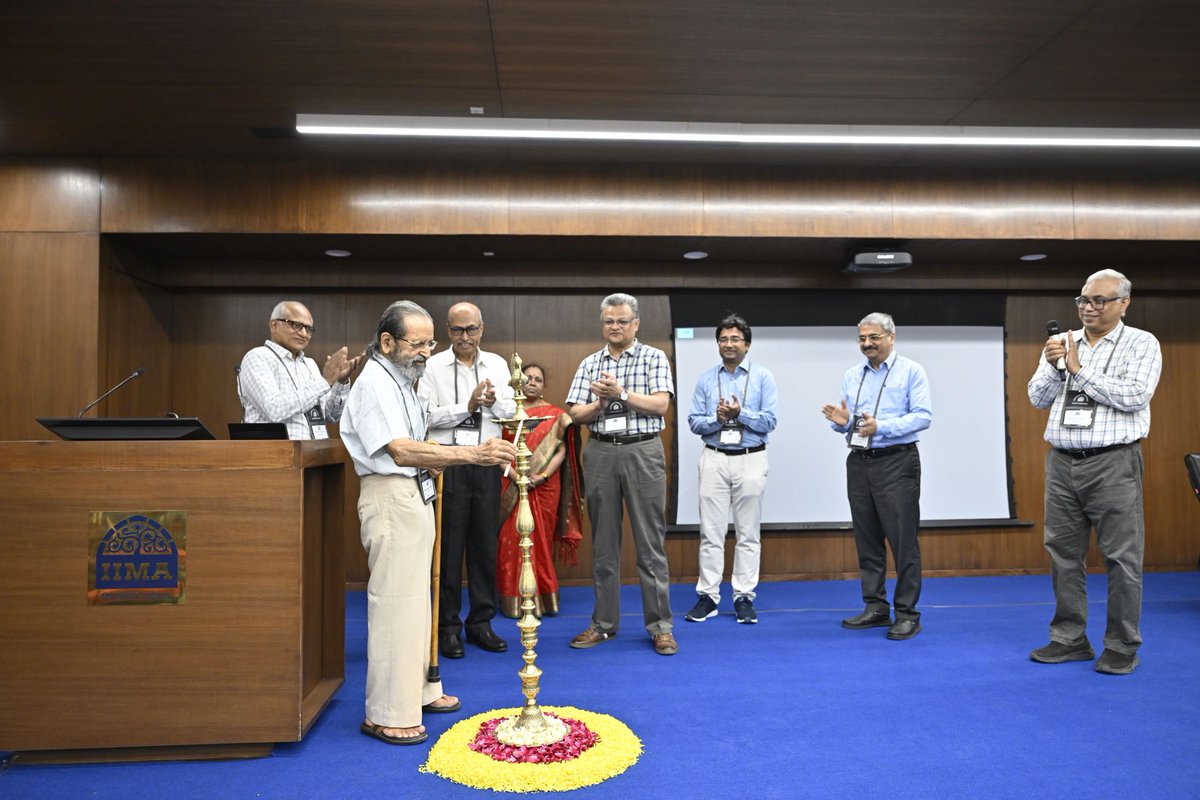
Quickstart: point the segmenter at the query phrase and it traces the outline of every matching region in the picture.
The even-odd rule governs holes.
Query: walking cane
[[[435,683],[440,681],[440,671],[438,663],[439,613],[440,587],[440,554],[442,531],[442,505],[443,475],[440,471],[436,480],[435,536],[432,559],[431,588],[432,593],[431,624],[431,644],[430,663],[426,682]]]

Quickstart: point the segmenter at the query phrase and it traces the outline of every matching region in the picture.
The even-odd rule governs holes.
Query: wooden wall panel
[[[719,173],[705,180],[703,202],[704,211],[703,234],[709,236],[853,236],[869,238],[887,238],[897,235],[893,216],[893,188],[887,175],[842,171],[810,175],[751,168],[740,170],[739,180],[729,180]]]
[[[132,274],[142,268],[134,254],[117,252],[107,241],[101,241],[99,283],[99,305],[100,319],[98,343],[101,356],[100,383],[105,389],[116,385],[138,367],[144,367],[146,371],[99,404],[89,415],[99,417],[118,416],[158,416],[172,410],[171,393],[173,367],[172,346],[174,316],[173,299],[169,292]]]
[[[106,232],[406,233],[739,236],[785,235],[920,238],[1200,239],[1200,189],[1195,182],[1177,178],[1161,190],[1159,177],[1132,175],[1085,179],[1063,174],[980,172],[931,175],[885,169],[877,179],[842,170],[759,170],[739,168],[622,165],[618,168],[407,166],[376,162],[227,161],[112,159],[104,161],[104,201],[100,228]]]
[[[1076,237],[1072,208],[1071,181],[1066,177],[1039,174],[1006,172],[1002,174],[966,175],[943,174],[910,176],[894,181],[893,191],[895,235],[904,238],[1034,238],[1071,239]]]
[[[97,162],[84,159],[1,159],[0,164],[0,231],[83,232],[99,232],[100,210],[100,174]]]
[[[1127,174],[1080,177],[1074,181],[1075,236],[1082,239],[1200,240],[1200,183],[1193,177],[1179,177],[1149,181]]]
[[[0,297],[4,298],[4,313],[0,315],[0,337],[11,349],[10,364],[15,371],[5,391],[0,394],[0,440],[47,439],[53,436],[35,421],[39,416],[73,416],[100,393],[97,388],[99,368],[97,290],[98,235],[85,233],[0,233]]]

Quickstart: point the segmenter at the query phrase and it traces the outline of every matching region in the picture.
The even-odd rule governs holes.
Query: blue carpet
[[[887,641],[884,629],[846,631],[838,620],[859,610],[857,581],[769,583],[759,592],[760,625],[736,625],[726,596],[721,614],[700,625],[682,621],[695,598],[690,584],[671,587],[681,651],[670,659],[654,654],[642,629],[637,587],[623,588],[624,627],[617,638],[588,651],[571,651],[566,642],[589,621],[591,589],[567,588],[561,616],[543,621],[538,664],[544,671],[540,703],[571,705],[619,717],[644,741],[645,754],[629,772],[596,787],[566,794],[591,798],[916,798],[1200,798],[1200,685],[1200,573],[1147,574],[1144,599],[1142,664],[1132,676],[1097,675],[1088,661],[1046,666],[1028,661],[1027,651],[1046,642],[1053,601],[1048,576],[926,579],[922,604],[924,632],[908,642]],[[200,799],[204,798],[477,798],[490,795],[417,772],[428,747],[391,748],[360,735],[365,674],[365,595],[347,595],[347,683],[303,742],[278,745],[270,758],[249,761],[77,766],[13,766],[0,776],[0,798]],[[518,653],[491,654],[468,645],[467,658],[442,664],[447,691],[462,696],[466,714],[520,704]],[[1104,622],[1105,579],[1090,577],[1092,644],[1100,651]],[[431,741],[461,716],[428,717]],[[505,620],[496,629],[515,647],[515,623]]]

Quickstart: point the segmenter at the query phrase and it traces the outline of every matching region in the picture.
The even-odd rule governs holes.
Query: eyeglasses
[[[728,337],[721,337],[717,339],[718,343],[722,345],[731,344],[739,344],[746,341],[743,337],[737,336],[732,336]]]
[[[622,318],[616,319],[606,318],[602,320],[603,327],[617,327],[624,328],[629,326],[635,320],[628,318]]]
[[[470,336],[473,337],[479,333],[482,327],[478,325],[471,325],[466,327],[460,326],[450,326],[449,331],[453,337],[458,337],[465,333]]]
[[[287,324],[297,333],[303,332],[310,336],[315,335],[315,327],[311,325],[306,324],[288,319],[278,318],[273,321],[283,322]]]
[[[436,350],[438,343],[436,340],[420,341],[415,342],[398,337],[396,337],[398,341],[403,341],[415,350],[428,349],[431,351]]]
[[[1117,301],[1129,297],[1126,295],[1119,295],[1121,296],[1109,297],[1098,296],[1094,297],[1079,296],[1075,298],[1075,303],[1078,308],[1082,309],[1089,304],[1097,311],[1102,310],[1107,303]]]
[[[877,343],[886,338],[889,334],[870,334],[868,335],[861,335],[856,338],[860,344],[868,342]]]

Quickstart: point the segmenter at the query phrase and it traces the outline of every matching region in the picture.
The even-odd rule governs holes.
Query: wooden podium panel
[[[300,740],[344,680],[343,496],[347,456],[339,440],[322,441],[0,442],[0,743],[0,751],[68,751],[170,748],[174,758],[187,757],[178,747],[218,756],[239,755],[236,745],[253,745],[240,754],[268,753],[270,742]],[[139,512],[186,511],[185,596],[178,605],[88,605],[89,511]],[[132,756],[154,759],[154,749]]]

